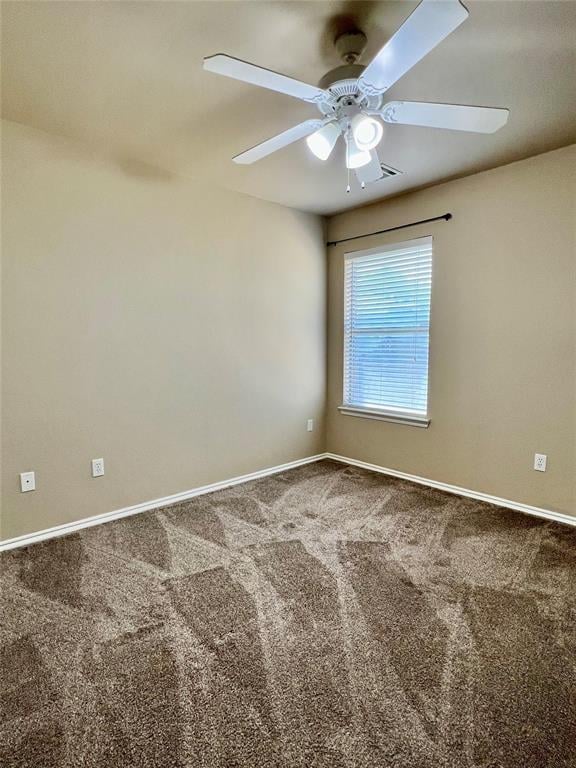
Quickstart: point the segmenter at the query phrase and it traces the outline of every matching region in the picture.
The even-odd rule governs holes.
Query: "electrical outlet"
[[[92,477],[99,477],[104,475],[104,458],[92,459]]]
[[[534,470],[543,472],[546,471],[547,460],[547,456],[543,454],[534,454]]]
[[[312,432],[314,428],[314,420],[312,419],[308,419],[307,422],[307,430],[308,432]]]
[[[32,471],[20,473],[20,478],[21,492],[33,491],[36,489],[35,482],[35,473]]]

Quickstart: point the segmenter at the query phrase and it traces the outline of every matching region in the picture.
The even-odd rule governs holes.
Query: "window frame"
[[[342,403],[338,408],[341,414],[372,419],[425,428],[430,424],[430,357],[431,321],[434,256],[434,242],[432,234],[404,241],[399,241],[364,250],[345,252],[344,257],[343,314],[343,350],[342,373]],[[365,407],[345,402],[348,382],[348,355],[349,351],[346,292],[347,288],[347,280],[346,275],[349,262],[358,258],[390,252],[422,243],[422,241],[429,241],[432,250],[431,265],[430,311],[427,329],[428,339],[426,410],[425,414],[413,411],[390,407]]]

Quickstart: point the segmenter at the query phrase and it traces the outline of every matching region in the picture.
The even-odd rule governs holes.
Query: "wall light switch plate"
[[[104,458],[92,459],[92,477],[99,477],[105,475],[104,466]]]
[[[314,420],[312,419],[308,419],[307,424],[307,430],[308,432],[312,432],[314,427]]]
[[[35,473],[33,471],[20,473],[20,478],[21,492],[33,491],[36,489],[35,482]]]
[[[543,454],[535,454],[534,459],[534,470],[543,472],[546,471],[547,460],[547,456]]]

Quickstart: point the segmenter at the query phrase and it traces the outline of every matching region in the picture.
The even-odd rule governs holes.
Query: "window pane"
[[[422,238],[386,249],[348,256],[346,263],[345,296],[345,348],[344,405],[390,410],[427,415],[429,325],[432,257],[432,238]]]

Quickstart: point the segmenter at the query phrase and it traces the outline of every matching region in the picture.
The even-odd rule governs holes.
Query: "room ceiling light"
[[[329,122],[314,133],[307,137],[306,142],[311,152],[319,159],[324,161],[327,160],[331,153],[341,132],[337,122]]]
[[[346,156],[346,167],[349,169],[358,169],[368,164],[371,160],[371,156],[369,151],[362,150],[358,148],[351,135],[347,137],[346,143],[347,147]]]
[[[365,114],[358,114],[351,120],[351,127],[353,136],[355,143],[359,150],[365,151],[369,151],[377,146],[381,140],[383,135],[383,126],[379,121]]]

